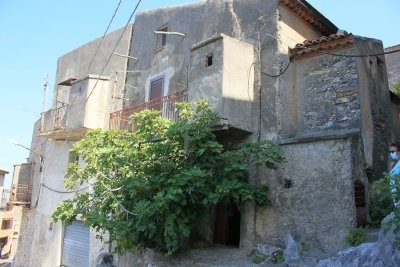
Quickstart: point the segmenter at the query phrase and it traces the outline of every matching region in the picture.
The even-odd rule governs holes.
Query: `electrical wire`
[[[291,58],[290,60],[286,67],[279,73],[274,75],[275,74],[269,74],[265,72],[261,71],[261,73],[267,76],[275,78],[282,76],[287,70],[289,67],[292,61]]]
[[[356,57],[366,57],[379,56],[393,53],[400,52],[400,49],[396,49],[396,50],[389,51],[380,53],[370,54],[350,55],[352,54],[340,54],[325,52],[322,53],[334,56],[349,57],[351,58]]]
[[[338,54],[334,53],[324,52],[321,54],[325,54],[333,56],[337,56],[353,58],[367,57],[378,56],[389,54],[393,53],[400,52],[400,49],[396,49],[396,50],[379,53],[369,54],[352,55],[350,54]],[[279,73],[275,75],[266,73],[266,72],[261,71],[261,73],[267,76],[275,78],[282,76],[285,73],[289,67],[292,61],[291,58],[290,60],[286,67]]]
[[[96,56],[97,56],[99,49],[103,41],[104,40],[107,33],[115,17],[115,16],[118,11],[121,4],[122,0],[119,0],[119,2],[115,10],[105,31],[96,49],[96,51],[89,64],[88,69],[86,73],[88,74]]]
[[[51,188],[48,186],[42,183],[40,185],[53,192],[54,192],[62,194],[75,193],[83,191],[89,188],[91,186],[89,185],[83,188],[71,191],[62,191]]]
[[[100,75],[99,76],[100,78],[103,74],[105,69],[110,61],[112,56],[120,42],[129,24],[137,10],[141,2],[141,0],[139,0],[136,5],[129,18],[116,44],[112,50],[109,57],[101,71]],[[98,83],[99,79],[97,79],[95,84],[94,86],[87,97],[84,104],[84,108],[86,106],[87,102],[94,91]]]
[[[117,191],[122,188],[114,189],[109,188],[102,182],[101,181],[102,186],[107,189],[107,191],[111,196],[117,203],[120,208],[124,211],[129,214],[134,215],[136,216],[137,214],[130,211],[126,208],[123,205],[117,198],[113,193],[113,191]]]

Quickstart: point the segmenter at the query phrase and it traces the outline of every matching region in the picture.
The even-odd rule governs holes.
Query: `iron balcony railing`
[[[188,92],[189,91],[186,90],[171,94],[163,97],[139,104],[110,114],[109,128],[112,129],[124,130],[133,131],[135,126],[132,122],[130,118],[132,114],[137,113],[143,110],[150,109],[160,110],[160,115],[175,122],[178,118],[176,110],[176,103],[183,102],[187,102],[188,98]]]
[[[66,128],[66,121],[68,110],[68,105],[64,104],[62,104],[62,106],[48,111],[41,114],[41,121],[39,130],[39,134],[49,132],[51,132],[63,130]]]
[[[32,187],[28,185],[21,184],[17,184],[12,186],[11,194],[10,199],[11,204],[18,205],[30,205],[31,201],[32,191]]]

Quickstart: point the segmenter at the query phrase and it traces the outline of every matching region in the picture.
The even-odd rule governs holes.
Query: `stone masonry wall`
[[[299,132],[306,133],[312,133],[329,130],[337,130],[358,128],[360,123],[360,109],[356,63],[354,58],[325,55],[317,57],[303,59],[298,62],[296,75],[298,88],[299,100],[298,104],[299,120]]]

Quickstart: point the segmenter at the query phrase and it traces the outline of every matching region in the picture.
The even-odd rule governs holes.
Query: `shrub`
[[[361,227],[355,227],[349,229],[348,234],[345,239],[347,244],[353,246],[357,246],[366,241],[366,235],[364,229]]]

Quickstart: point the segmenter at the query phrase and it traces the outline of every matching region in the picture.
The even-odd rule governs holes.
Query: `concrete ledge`
[[[361,134],[361,133],[360,129],[352,129],[348,130],[343,130],[331,131],[315,133],[300,135],[292,138],[277,140],[278,144],[283,145],[298,143],[315,142],[319,141],[337,139],[343,139],[347,138]]]

